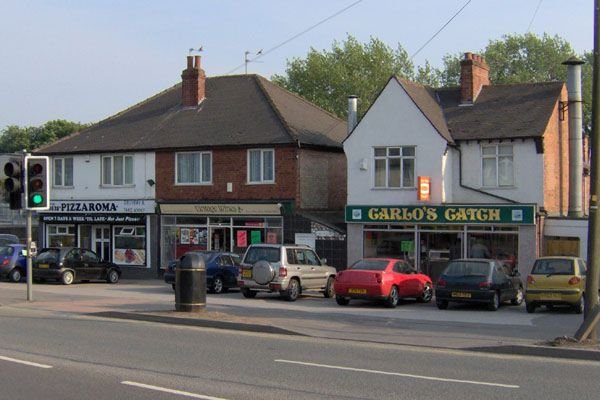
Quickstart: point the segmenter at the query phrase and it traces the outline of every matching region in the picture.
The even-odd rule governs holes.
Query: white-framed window
[[[102,186],[118,186],[133,185],[133,156],[129,155],[114,155],[110,156],[102,156]]]
[[[146,248],[145,244],[146,240],[146,230],[144,226],[113,226],[114,247],[113,252],[113,261],[118,264],[123,265],[146,265]]]
[[[252,149],[248,151],[248,183],[274,183],[274,149]]]
[[[54,158],[53,185],[56,187],[73,187],[73,157],[65,157],[63,158]]]
[[[513,155],[513,144],[496,144],[486,145],[481,145],[482,157],[482,185],[485,187],[507,187],[514,186]]]
[[[185,152],[185,153],[176,153],[176,184],[210,184],[212,181],[212,152]]]
[[[416,152],[415,146],[396,146],[392,147],[374,147],[374,188],[415,188],[415,162]]]

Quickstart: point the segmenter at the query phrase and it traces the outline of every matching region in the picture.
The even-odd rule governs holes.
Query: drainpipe
[[[463,184],[462,171],[462,153],[459,145],[452,146],[456,149],[459,155],[459,187],[466,189],[498,199],[514,204],[519,204],[519,202],[508,198],[497,195],[472,187]]]
[[[572,57],[561,64],[567,65],[568,115],[569,113],[569,194],[568,217],[579,218],[583,217],[582,197],[583,165],[583,141],[581,75],[582,65],[585,62],[574,57]]]

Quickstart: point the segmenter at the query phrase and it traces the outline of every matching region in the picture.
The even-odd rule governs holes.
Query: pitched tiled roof
[[[181,84],[176,85],[138,104],[83,131],[57,141],[35,152],[47,154],[129,151],[145,151],[159,149],[178,149],[229,146],[254,146],[292,143],[311,146],[321,146],[342,149],[341,143],[347,134],[346,122],[257,75],[242,75],[206,78],[206,98],[198,107],[184,108],[181,102]]]
[[[445,117],[443,112],[439,105],[435,91],[432,89],[410,81],[399,79],[398,81],[425,116],[444,139],[450,143],[452,143],[453,139],[449,132]]]
[[[444,89],[436,91],[443,109],[449,129],[454,140],[479,140],[541,137],[560,98],[564,83],[560,82],[539,83],[484,86],[476,100],[472,106],[460,106],[460,89]]]
[[[554,82],[484,86],[473,105],[460,105],[460,88],[450,88],[434,89],[407,80],[395,78],[440,135],[449,143],[464,140],[488,140],[541,137],[544,133],[550,118],[559,100],[564,86],[564,82]]]

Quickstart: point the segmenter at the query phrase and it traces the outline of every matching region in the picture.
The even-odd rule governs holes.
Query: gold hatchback
[[[566,305],[571,306],[576,313],[582,313],[584,308],[584,295],[586,271],[586,265],[584,260],[578,257],[558,256],[539,257],[535,262],[531,272],[527,278],[527,284],[525,298],[527,313],[533,313],[536,307],[543,305],[550,309],[557,305]]]

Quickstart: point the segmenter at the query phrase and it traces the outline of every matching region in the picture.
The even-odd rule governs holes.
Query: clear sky
[[[37,126],[55,118],[87,123],[101,120],[178,83],[190,48],[203,47],[202,64],[208,76],[244,73],[244,55],[246,51],[255,53],[262,49],[265,55],[248,65],[248,72],[268,77],[285,73],[287,60],[304,57],[311,47],[317,50],[330,49],[334,40],[343,41],[349,33],[364,43],[372,36],[380,39],[394,49],[400,43],[411,56],[464,6],[467,0],[135,0],[0,0],[0,130],[9,125]],[[593,50],[593,0],[473,0],[412,60],[417,66],[428,60],[433,66],[440,66],[443,55],[481,51],[490,40],[500,39],[502,35],[532,33],[558,35],[569,42],[578,54]],[[270,50],[351,5],[347,10],[274,50]]]

